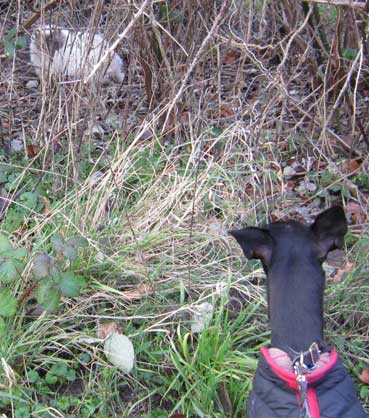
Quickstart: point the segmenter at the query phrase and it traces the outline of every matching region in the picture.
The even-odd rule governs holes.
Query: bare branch
[[[119,34],[117,40],[112,44],[110,48],[108,48],[100,60],[95,66],[92,70],[90,74],[83,80],[86,85],[100,67],[109,57],[115,50],[121,41],[125,38],[127,34],[136,22],[141,15],[142,15],[148,4],[152,0],[145,0],[137,12],[127,26],[123,32]]]
[[[348,0],[304,0],[307,2],[314,3],[318,3],[331,5],[340,6],[348,6],[359,9],[365,10],[367,6],[367,2],[356,1]]]

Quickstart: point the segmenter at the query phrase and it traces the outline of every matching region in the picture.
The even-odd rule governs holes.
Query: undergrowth
[[[308,221],[323,208],[339,203],[345,207],[350,224],[343,260],[354,264],[341,280],[327,280],[325,305],[326,333],[329,343],[337,348],[354,379],[362,403],[369,408],[369,387],[356,377],[369,365],[368,263],[367,200],[367,127],[365,39],[342,39],[341,52],[332,49],[335,61],[324,48],[334,43],[335,25],[345,21],[333,6],[318,6],[327,36],[322,38],[322,57],[317,59],[310,34],[322,27],[309,27],[302,7],[288,7],[289,0],[268,6],[267,2],[231,1],[150,2],[118,50],[128,62],[128,75],[119,90],[87,91],[83,84],[65,85],[42,79],[36,89],[25,86],[34,79],[24,40],[32,29],[27,20],[35,14],[30,5],[11,2],[1,10],[4,47],[2,82],[0,174],[0,288],[4,303],[0,310],[0,417],[33,417],[104,418],[111,417],[164,418],[178,413],[188,417],[245,417],[245,402],[249,393],[260,347],[269,342],[264,275],[258,262],[246,262],[236,244],[228,237],[227,229],[290,217]],[[77,29],[91,28],[113,38],[130,22],[138,9],[129,2],[90,2],[90,6],[78,1],[73,5],[55,5],[53,11],[44,10],[44,2],[33,2],[44,11],[37,18]],[[95,339],[100,325],[114,321],[135,345],[136,363],[131,373],[125,374],[107,362],[102,341]],[[199,334],[192,331],[194,312],[203,303],[211,304],[211,322]],[[345,18],[352,19],[350,9],[343,9]],[[93,127],[107,125],[102,133]]]

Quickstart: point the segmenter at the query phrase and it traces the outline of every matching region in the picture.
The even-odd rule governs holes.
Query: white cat
[[[32,34],[30,46],[30,58],[36,73],[40,78],[48,76],[49,72],[54,76],[60,79],[75,80],[82,80],[88,76],[94,67],[101,59],[109,46],[108,42],[99,34],[91,34],[84,32],[76,32],[49,25],[37,28]],[[110,56],[94,76],[93,81],[105,84],[109,84],[113,82],[121,84],[125,76],[123,69],[123,60],[117,53],[113,52]]]

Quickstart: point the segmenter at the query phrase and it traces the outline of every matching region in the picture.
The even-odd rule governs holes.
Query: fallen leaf
[[[366,213],[363,208],[360,204],[353,201],[351,201],[346,204],[345,209],[347,214],[351,219],[351,221],[355,224],[360,224],[365,222],[367,218],[367,217]]]
[[[365,369],[358,375],[358,377],[363,383],[364,383],[369,385],[369,368]]]
[[[124,372],[127,373],[131,372],[134,366],[135,357],[133,344],[130,339],[126,336],[119,333],[113,333],[110,337],[105,340],[104,352],[108,360],[115,366]]]
[[[105,323],[100,323],[98,324],[97,333],[97,337],[101,339],[105,339],[109,337],[115,333],[122,333],[123,331],[122,327],[118,324],[114,322],[109,322]]]
[[[28,156],[32,158],[36,157],[39,152],[39,147],[33,144],[30,144],[26,146],[26,149]]]
[[[340,171],[345,174],[350,175],[355,174],[356,171],[360,168],[361,164],[362,163],[358,161],[353,159],[349,159],[340,164],[339,167]]]
[[[141,284],[136,290],[130,290],[123,292],[123,295],[124,299],[128,300],[132,300],[139,299],[144,296],[146,296],[148,295],[150,291],[150,287],[149,286],[145,284]]]
[[[345,275],[347,273],[351,272],[354,266],[354,264],[352,263],[347,263],[342,266],[343,267],[338,268],[334,276],[328,277],[328,279],[326,280],[337,282],[341,282]]]
[[[225,54],[224,62],[225,64],[229,64],[233,63],[239,59],[240,57],[240,52],[238,51],[230,51]]]
[[[231,117],[235,115],[235,113],[233,109],[232,109],[228,106],[224,104],[221,104],[220,109],[220,115],[222,118]]]

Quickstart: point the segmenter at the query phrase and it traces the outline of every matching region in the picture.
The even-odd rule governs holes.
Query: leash
[[[300,418],[311,418],[311,414],[307,397],[308,381],[307,383],[306,375],[313,371],[320,356],[320,352],[318,344],[315,342],[313,342],[307,351],[299,353],[299,354],[293,361],[293,365],[294,371],[296,375],[296,380],[298,385],[300,398]]]

